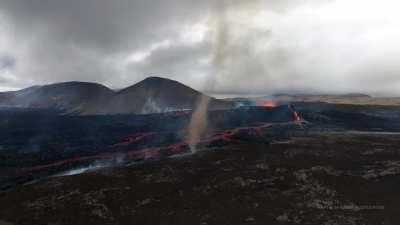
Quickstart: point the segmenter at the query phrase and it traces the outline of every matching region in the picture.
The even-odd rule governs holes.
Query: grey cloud
[[[16,59],[14,57],[7,55],[5,55],[1,56],[0,54],[0,71],[7,70],[11,70],[15,68],[16,64]]]
[[[383,50],[393,48],[394,54],[377,54],[369,49],[373,45],[368,42],[363,45],[358,43],[364,35],[362,27],[355,27],[354,23],[325,21],[317,17],[308,20],[301,17],[293,18],[292,12],[307,6],[312,12],[315,7],[340,0],[254,0],[248,1],[234,0],[35,0],[0,0],[0,29],[5,23],[8,27],[3,35],[9,39],[4,45],[0,36],[0,53],[7,52],[8,56],[0,57],[0,71],[9,70],[8,78],[0,78],[0,87],[24,87],[30,85],[75,80],[99,82],[114,87],[124,87],[147,76],[156,75],[176,79],[196,88],[221,93],[266,93],[291,90],[296,91],[313,90],[330,92],[341,91],[379,91],[390,89],[392,93],[396,92],[394,84],[400,84],[400,70],[396,61],[400,47],[385,45],[385,41],[378,42]],[[250,15],[259,10],[263,10],[272,15],[265,22],[265,27],[246,27],[246,21],[238,19],[237,24],[233,24],[223,16],[225,12],[230,10],[247,10]],[[187,44],[178,40],[183,28],[210,18],[214,20],[204,40]],[[150,51],[143,61],[124,63],[130,54],[145,49],[166,39],[172,44]],[[210,90],[203,86],[204,80],[218,73],[215,79],[216,86]],[[215,24],[216,20],[220,27],[219,42],[216,37]],[[216,64],[215,55],[222,56]]]
[[[4,55],[0,55],[0,90],[9,88],[13,89],[19,85],[15,82],[15,77],[10,73],[15,70],[17,65],[17,61],[16,61],[15,57],[11,56],[12,55],[2,54]]]
[[[203,89],[202,82],[196,82],[198,78],[196,76],[203,75],[209,72],[209,66],[206,61],[210,56],[210,48],[211,43],[207,42],[203,42],[193,45],[176,45],[176,44],[158,49],[153,52],[143,61],[132,63],[127,67],[127,72],[133,75],[139,80],[147,76],[164,76],[172,78],[188,84],[194,87],[194,88]]]
[[[0,2],[1,8],[1,12],[9,17],[12,23],[18,28],[20,32],[26,35],[49,35],[49,38],[59,41],[59,44],[71,44],[81,48],[89,48],[110,53],[122,51],[144,45],[170,34],[175,31],[176,26],[181,25],[182,21],[189,23],[191,19],[194,19],[200,15],[197,9],[190,12],[192,7],[196,9],[198,4],[193,1],[178,0],[170,1],[144,0],[116,0],[112,1],[106,0],[70,0],[66,1],[62,0],[2,0]]]
[[[144,0],[118,0],[114,1],[104,0],[18,0],[12,1],[0,0],[0,13],[8,23],[10,39],[14,39],[12,44],[24,47],[23,56],[16,56],[23,58],[17,75],[21,81],[21,86],[31,85],[37,83],[49,83],[70,80],[80,80],[101,82],[115,86],[131,85],[122,81],[130,82],[138,80],[133,76],[121,74],[122,69],[118,68],[118,60],[122,60],[135,50],[145,48],[155,42],[163,40],[176,38],[183,26],[189,25],[206,15],[208,5],[200,1],[174,0],[170,1]],[[123,80],[124,76],[132,78]],[[12,47],[6,51],[14,51]]]
[[[109,53],[117,53],[139,47],[175,34],[185,24],[190,24],[209,14],[221,0],[208,0],[204,1],[190,0],[170,0],[166,1],[154,0],[67,0],[0,0],[0,13],[6,15],[17,30],[18,34],[30,36],[41,35],[39,39],[45,43],[46,36],[59,44],[75,45],[81,48],[88,48]],[[293,1],[267,0],[268,9],[274,10],[290,8],[303,3],[293,3]],[[235,0],[233,1],[225,1],[224,5],[243,5],[243,1]],[[306,0],[300,2],[308,2]]]
[[[46,46],[43,47],[39,45],[32,48],[29,55],[30,61],[25,63],[27,69],[20,74],[26,77],[32,77],[34,81],[41,84],[46,83],[58,82],[75,80],[84,81],[89,81],[105,83],[110,79],[111,79],[116,72],[112,64],[108,60],[107,56],[91,50],[78,48],[74,46],[70,46],[66,45],[62,46],[56,44],[49,41]]]
[[[352,70],[353,76],[349,80],[349,82],[354,83],[358,83],[359,91],[364,92],[369,92],[388,95],[398,92],[400,84],[400,66],[397,62],[398,57],[400,57],[400,53],[392,55],[388,51],[386,57],[371,58],[364,64],[359,65]]]

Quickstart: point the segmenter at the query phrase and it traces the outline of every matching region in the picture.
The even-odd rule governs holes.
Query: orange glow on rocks
[[[262,103],[261,106],[267,108],[274,108],[279,106],[277,102],[273,101],[266,101]]]

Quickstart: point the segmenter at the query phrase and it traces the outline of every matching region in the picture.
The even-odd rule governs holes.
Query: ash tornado
[[[230,19],[230,12],[244,12],[247,16],[251,15],[254,10],[258,10],[260,5],[261,0],[249,0],[245,1],[241,0],[224,0],[222,1],[217,1],[211,15],[211,26],[213,27],[214,35],[212,58],[212,74],[206,82],[206,86],[209,91],[213,91],[219,76],[223,74],[229,73],[229,69],[226,64],[231,63],[236,60],[230,52],[237,51],[232,43],[234,41],[231,35],[231,30],[233,25]],[[188,143],[192,153],[196,152],[196,146],[199,142],[207,129],[208,119],[208,110],[211,97],[203,95],[202,96],[192,116],[188,129],[189,134]]]

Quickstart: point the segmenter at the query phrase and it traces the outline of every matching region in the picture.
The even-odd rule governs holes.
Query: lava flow
[[[110,146],[111,147],[126,147],[130,145],[134,144],[148,137],[150,137],[156,133],[152,132],[150,133],[140,133],[132,135],[126,138],[125,139],[124,141]]]
[[[300,114],[295,108],[293,105],[289,105],[289,109],[293,112],[294,122],[298,122],[297,123],[304,121],[303,120]]]
[[[269,130],[273,124],[296,123],[300,125],[303,120],[300,114],[292,104],[282,104],[272,101],[267,101],[254,108],[233,110],[229,111],[217,111],[213,113],[211,124],[218,124],[221,128],[205,136],[197,142],[200,148],[220,147],[243,141],[250,141],[263,142],[267,140]],[[106,146],[96,154],[77,156],[43,165],[38,165],[22,170],[31,172],[35,171],[71,168],[77,165],[84,165],[96,161],[110,161],[111,165],[117,159],[123,159],[122,161],[133,162],[159,159],[175,155],[190,153],[190,143],[179,134],[183,130],[174,130],[170,132],[161,131],[145,132],[139,132],[127,135],[118,142],[114,144]],[[186,112],[180,116],[181,117],[187,117]]]
[[[294,116],[295,122],[301,122],[302,120],[301,116],[300,115],[297,111],[295,111],[293,112]]]
[[[97,160],[102,160],[113,159],[118,157],[122,157],[130,161],[141,161],[160,158],[180,154],[186,153],[190,151],[188,142],[183,141],[163,146],[139,149],[131,149],[127,151],[105,152],[89,156],[82,156],[64,160],[45,165],[41,165],[24,169],[27,171],[31,172],[50,169],[55,169],[55,168],[75,165],[78,163],[85,163]],[[264,132],[263,129],[270,127],[266,123],[265,125],[253,127],[244,127],[227,130],[215,134],[210,138],[203,139],[198,143],[204,146],[209,146],[221,141],[225,143],[229,143],[235,140],[239,140],[242,138],[257,137],[262,138]],[[152,135],[154,133],[140,133],[127,138],[125,141],[112,146],[110,147],[125,147]]]

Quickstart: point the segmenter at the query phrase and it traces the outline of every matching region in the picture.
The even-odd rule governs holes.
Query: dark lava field
[[[62,115],[58,112],[38,110],[4,109],[0,111],[0,225],[83,224],[180,224],[184,225],[197,224],[260,224],[373,225],[377,224],[400,225],[400,107],[339,105],[319,103],[295,103],[272,108],[250,107],[209,112],[209,129],[197,147],[197,152],[193,154],[187,143],[187,125],[191,116],[191,111],[147,115],[81,116]]]

